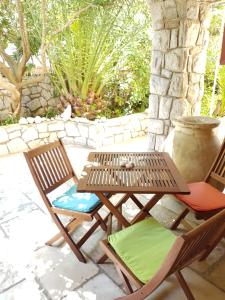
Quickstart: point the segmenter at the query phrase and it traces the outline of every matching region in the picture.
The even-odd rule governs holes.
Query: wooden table
[[[95,193],[103,203],[125,228],[131,223],[124,217],[118,208],[120,205],[113,205],[105,193],[115,194],[116,193],[125,193],[125,195],[121,201],[124,201],[131,197],[134,202],[137,200],[140,211],[132,221],[132,223],[143,218],[148,214],[150,209],[155,205],[164,194],[173,194],[177,193],[182,194],[189,194],[189,190],[185,182],[181,176],[172,160],[168,154],[164,152],[110,152],[91,152],[88,157],[88,162],[83,171],[82,176],[78,183],[77,192],[88,192]],[[141,206],[138,203],[140,203],[134,195],[139,193],[144,194],[156,194],[148,201],[147,205]],[[126,169],[125,167],[121,167],[121,162],[124,161],[133,162],[135,166],[131,169]]]

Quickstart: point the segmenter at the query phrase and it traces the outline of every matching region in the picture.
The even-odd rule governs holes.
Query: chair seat
[[[101,203],[99,199],[95,194],[89,193],[78,193],[77,191],[77,187],[78,186],[74,185],[72,187],[63,194],[55,199],[52,203],[53,206],[59,208],[66,209],[74,211],[85,212],[87,213],[92,211]]]
[[[191,192],[189,195],[182,195],[176,194],[176,197],[194,210],[197,211],[209,211],[222,208],[225,208],[225,194],[224,194],[213,187],[209,184],[205,182],[198,182],[196,183],[192,183],[188,184],[188,186]]]
[[[159,269],[167,254],[176,238],[176,236],[168,230],[161,226],[157,221],[152,218],[148,218],[116,233],[107,237],[110,244],[114,249],[117,254],[134,274],[141,282],[145,283],[149,281]]]

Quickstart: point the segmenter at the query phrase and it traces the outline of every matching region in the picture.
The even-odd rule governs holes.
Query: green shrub
[[[119,116],[125,114],[144,110],[148,106],[149,84],[149,78],[150,52],[151,44],[148,35],[148,30],[150,26],[150,12],[144,0],[138,0],[134,1],[128,0],[121,3],[119,0],[112,3],[109,1],[97,1],[98,6],[89,10],[81,15],[62,35],[57,36],[49,53],[50,60],[53,71],[53,80],[62,101],[62,108],[69,102],[75,115],[92,118],[103,115],[109,117]]]
[[[19,119],[18,117],[8,116],[7,118],[1,121],[0,122],[0,126],[11,125],[9,124],[14,124],[18,123]]]

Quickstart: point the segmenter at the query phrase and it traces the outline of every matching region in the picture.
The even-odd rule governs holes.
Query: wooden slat
[[[88,158],[89,163],[94,162],[92,166],[84,169],[87,175],[80,179],[78,185],[78,191],[85,192],[83,191],[92,192],[102,192],[104,191],[116,193],[124,192],[139,193],[175,193],[188,194],[189,192],[188,188],[175,166],[173,162],[167,153],[151,152],[141,152],[137,153],[129,152],[119,152],[115,153],[111,152],[91,152]],[[135,167],[130,170],[120,166],[120,165],[123,160],[134,163]]]

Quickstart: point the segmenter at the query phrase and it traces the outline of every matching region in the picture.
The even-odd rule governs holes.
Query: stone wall
[[[49,76],[45,75],[43,80],[41,82],[32,84],[28,86],[22,90],[22,102],[21,115],[29,116],[33,116],[42,115],[46,112],[49,107],[56,108],[58,103],[59,103],[59,99],[54,96],[54,89],[51,83]],[[4,90],[0,90],[0,121],[6,118],[12,110],[11,109],[11,98],[8,92]]]
[[[148,130],[149,117],[147,112],[145,112],[112,119],[103,119],[92,121],[82,118],[72,118],[68,121],[64,121],[59,116],[53,119],[49,120],[40,117],[30,118],[22,118],[20,122],[21,124],[16,124],[0,127],[0,155],[5,155],[12,153],[20,152],[37,147],[37,146],[51,142],[57,139],[62,139],[65,144],[76,144],[96,148],[125,141],[135,137],[146,135]]]
[[[172,124],[171,120],[178,116],[185,115],[198,115],[200,112],[200,105],[204,90],[204,81],[205,61],[209,35],[208,30],[210,23],[210,16],[211,8],[208,1],[184,0],[148,0],[150,6],[154,33],[152,43],[152,60],[150,86],[150,98],[149,102],[150,112],[150,148],[159,150],[164,140],[172,128]]]

